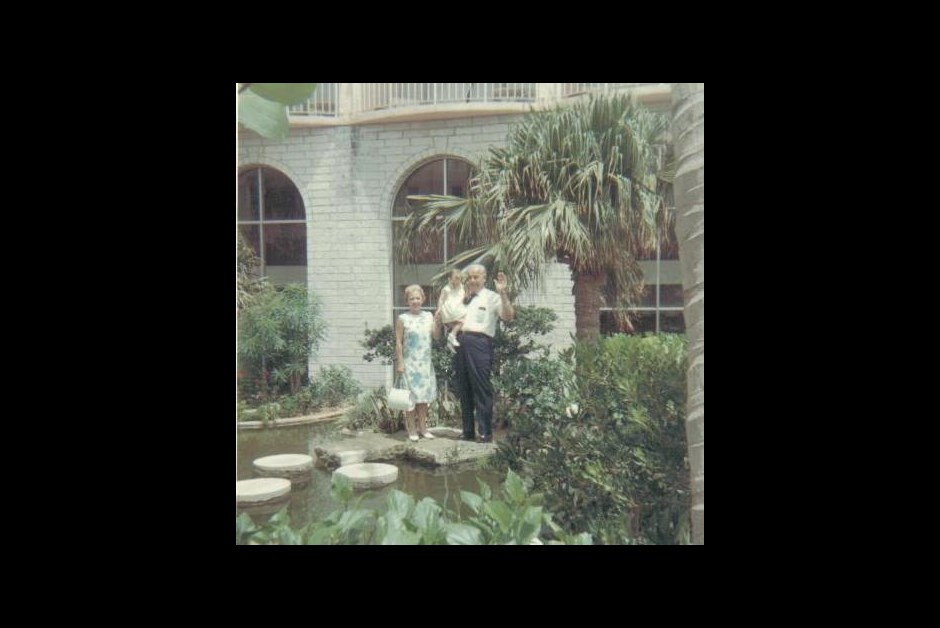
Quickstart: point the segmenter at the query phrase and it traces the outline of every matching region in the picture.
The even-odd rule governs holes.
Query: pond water
[[[417,501],[428,495],[453,510],[457,510],[460,489],[479,493],[478,479],[487,484],[498,494],[504,475],[487,469],[452,470],[424,467],[410,461],[393,460],[388,462],[399,467],[398,479],[390,485],[366,491],[357,491],[353,501],[360,495],[367,493],[360,506],[384,513],[387,494],[394,489],[410,494]],[[249,479],[257,476],[252,467],[252,461],[263,456],[286,453],[313,454],[313,445],[339,438],[333,434],[335,427],[331,422],[310,425],[288,426],[273,429],[251,430],[237,430],[237,480]],[[342,506],[330,496],[331,472],[315,467],[312,473],[312,481],[302,487],[292,486],[289,504],[291,527],[297,528],[324,517]],[[262,523],[274,512],[283,508],[283,504],[270,509],[260,508],[246,510],[256,523]]]

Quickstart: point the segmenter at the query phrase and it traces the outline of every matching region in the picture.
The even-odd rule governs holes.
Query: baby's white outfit
[[[461,320],[466,316],[467,308],[463,301],[465,297],[465,290],[462,284],[456,290],[449,283],[442,288],[440,296],[440,310],[442,322],[446,324]],[[461,346],[453,332],[449,332],[447,339],[448,345],[451,351],[454,347]]]
[[[464,318],[467,311],[466,305],[462,302],[466,296],[464,287],[462,284],[455,290],[449,283],[442,288],[440,296],[440,303],[441,319],[443,323],[448,324]]]

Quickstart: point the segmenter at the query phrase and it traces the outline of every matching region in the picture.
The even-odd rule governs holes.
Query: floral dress
[[[405,312],[398,316],[403,325],[403,354],[405,371],[404,378],[405,385],[411,392],[411,398],[414,403],[430,403],[434,401],[437,395],[436,376],[433,368],[432,357],[432,335],[433,317],[430,312],[424,311],[417,314]]]

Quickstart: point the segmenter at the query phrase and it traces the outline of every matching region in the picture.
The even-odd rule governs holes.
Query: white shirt
[[[497,320],[502,312],[502,299],[495,291],[484,288],[477,293],[466,307],[467,313],[462,330],[466,332],[476,332],[485,334],[492,338],[496,332]]]

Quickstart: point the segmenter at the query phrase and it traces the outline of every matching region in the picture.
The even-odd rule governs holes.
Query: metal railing
[[[336,116],[338,111],[338,84],[334,83],[319,83],[312,96],[305,102],[301,104],[290,106],[288,111],[290,115],[297,116]]]
[[[389,108],[434,104],[482,102],[531,102],[536,99],[536,83],[382,83],[380,84],[363,84],[362,111],[368,111]]]
[[[587,93],[606,92],[645,86],[663,86],[669,83],[569,83],[553,84],[519,83],[371,83],[353,84],[321,83],[307,102],[289,107],[289,115],[300,117],[337,117],[372,111],[443,104],[470,103],[519,103],[546,102]],[[339,102],[342,93],[343,103]]]

